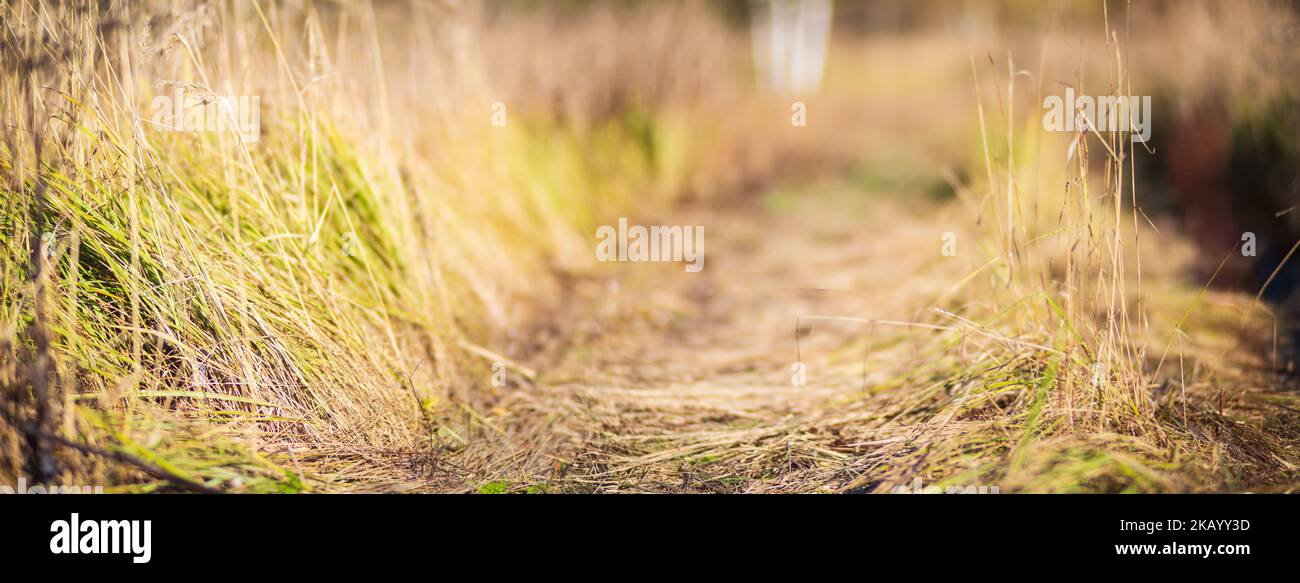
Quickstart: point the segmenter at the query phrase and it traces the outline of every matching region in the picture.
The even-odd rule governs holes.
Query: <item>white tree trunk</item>
[[[752,0],[752,37],[755,66],[760,86],[779,93],[800,95],[817,91],[821,87],[833,11],[832,0]]]

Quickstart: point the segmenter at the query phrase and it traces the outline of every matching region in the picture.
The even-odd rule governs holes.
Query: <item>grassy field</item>
[[[116,492],[476,491],[480,492],[805,491],[891,492],[917,484],[1037,492],[1291,491],[1298,482],[1300,400],[1288,369],[1290,312],[1215,278],[1249,270],[1239,256],[1207,246],[1152,209],[1150,152],[1123,132],[1043,132],[1041,99],[1071,85],[1094,95],[1155,95],[1162,112],[1213,97],[1238,120],[1268,120],[1295,98],[1290,53],[1265,32],[1294,26],[1293,13],[1268,3],[1210,3],[1134,15],[1120,3],[1079,2],[957,35],[936,25],[834,39],[822,93],[797,99],[753,90],[745,26],[700,2],[567,6],[420,3],[132,2],[107,6],[19,1],[0,6],[4,142],[0,146],[0,482],[99,483]],[[592,233],[618,220],[707,226],[707,269],[698,275],[671,266],[597,263]],[[258,97],[258,139],[230,131],[175,131],[211,121],[229,96]],[[209,107],[208,119],[157,115],[159,102]],[[792,101],[808,108],[807,127],[791,126]],[[797,363],[807,380],[790,382]]]

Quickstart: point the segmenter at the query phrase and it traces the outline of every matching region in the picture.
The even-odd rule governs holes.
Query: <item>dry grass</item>
[[[53,464],[48,480],[197,485],[219,489],[307,488],[303,467],[319,459],[370,460],[380,473],[398,465],[387,458],[434,455],[461,440],[490,373],[484,355],[515,350],[517,332],[558,295],[558,275],[591,268],[585,237],[599,217],[625,211],[637,195],[646,209],[667,205],[689,175],[693,142],[660,94],[701,92],[678,78],[636,80],[629,89],[648,93],[640,105],[618,104],[620,117],[557,124],[514,107],[504,128],[490,125],[499,81],[534,72],[529,62],[496,64],[499,75],[486,79],[484,46],[497,42],[473,9],[429,5],[193,3],[175,11],[156,5],[18,2],[5,4],[2,97],[5,101],[3,278],[0,323],[7,415],[3,476],[33,475],[41,464]],[[180,87],[196,95],[261,97],[261,139],[247,144],[231,133],[167,132],[153,123],[151,101]],[[591,112],[603,97],[589,96],[571,107]],[[690,46],[660,42],[665,60]],[[132,453],[131,464],[107,459],[103,452]],[[571,63],[544,74],[574,77]],[[601,21],[592,21],[585,35],[599,39]]]
[[[665,291],[657,272],[653,290],[625,286],[632,275],[621,274],[618,295],[597,287],[579,305],[611,305],[607,319],[554,358],[546,388],[502,399],[500,421],[509,435],[492,448],[520,452],[478,475],[490,485],[581,491],[852,491],[887,492],[921,483],[942,488],[997,486],[1003,491],[1062,492],[1291,491],[1296,483],[1294,382],[1278,369],[1280,315],[1248,296],[1207,290],[1210,282],[1185,280],[1197,253],[1168,226],[1158,231],[1136,204],[1133,159],[1141,155],[1122,133],[1078,135],[1072,156],[1067,139],[1043,133],[1036,124],[1044,86],[1064,78],[1093,94],[1130,95],[1142,72],[1164,62],[1150,55],[1131,65],[1120,36],[1126,15],[1105,14],[1113,35],[1098,22],[1092,43],[1062,48],[1054,32],[1019,64],[985,54],[954,60],[954,43],[934,37],[904,40],[926,50],[909,51],[879,40],[859,49],[894,65],[848,85],[849,93],[881,109],[853,127],[894,128],[915,148],[973,128],[978,141],[971,162],[948,176],[959,201],[892,212],[890,204],[844,203],[840,196],[805,192],[756,216],[706,215],[715,232],[748,234],[713,243],[707,282],[682,280],[680,289]],[[977,98],[964,115],[978,124],[965,126],[949,113],[962,78],[951,71],[953,62],[966,63],[964,95],[974,84]],[[934,257],[943,231],[957,232],[965,251],[952,260]],[[1147,46],[1182,38],[1189,18],[1142,40]],[[809,367],[810,386],[792,388],[788,366],[798,359]],[[1279,22],[1283,15],[1257,3],[1238,19]],[[512,423],[541,416],[578,421],[562,428]],[[898,162],[892,151],[866,153],[871,171]],[[933,91],[915,97],[897,86],[922,81]],[[1188,100],[1206,89],[1196,81],[1175,87]],[[1237,63],[1242,77],[1268,73]],[[1098,60],[1078,69],[1082,54]]]
[[[492,15],[444,4],[228,2],[150,5],[14,2],[3,7],[0,251],[0,480],[22,475],[63,483],[106,482],[121,490],[887,491],[906,485],[1000,485],[1003,491],[1114,491],[1291,490],[1296,482],[1295,392],[1274,367],[1276,318],[1264,304],[1182,280],[1195,252],[1170,229],[1156,231],[1135,203],[1134,150],[1124,135],[1082,135],[1067,159],[1068,139],[1037,128],[1037,103],[1063,79],[1096,94],[1129,94],[1151,77],[1186,92],[1205,91],[1205,75],[1152,73],[1170,39],[1202,38],[1204,47],[1235,46],[1212,16],[1223,5],[1199,4],[1130,46],[1126,14],[1102,13],[1066,33],[1056,28],[1007,43],[926,33],[837,46],[826,96],[809,99],[810,127],[791,130],[788,99],[749,95],[740,66],[745,44],[696,3],[592,11],[564,24],[547,12]],[[612,217],[632,213],[709,226],[709,269],[694,279],[672,268],[593,266],[589,232]],[[262,136],[252,146],[227,133],[169,133],[149,123],[151,98],[182,86],[201,94],[262,96]],[[774,178],[844,171],[858,181],[732,199],[722,195],[765,189]],[[1248,95],[1261,78],[1279,95],[1291,89],[1248,63],[1234,61],[1227,95]],[[1261,2],[1231,15],[1254,27],[1279,18]],[[490,386],[493,360],[510,364],[511,387]],[[958,257],[937,255],[944,231],[958,234]],[[808,364],[808,386],[789,386],[794,360]],[[898,201],[921,187],[953,200]],[[490,124],[496,102],[507,104],[505,128]]]

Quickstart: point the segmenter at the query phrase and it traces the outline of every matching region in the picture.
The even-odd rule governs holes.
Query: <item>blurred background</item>
[[[1157,0],[1131,3],[946,0],[911,2],[900,0],[736,0],[713,2],[490,2],[479,19],[491,84],[511,103],[579,123],[633,106],[655,111],[681,104],[715,108],[715,116],[743,120],[720,134],[737,137],[712,172],[768,181],[778,173],[845,172],[903,190],[953,195],[948,175],[964,183],[983,173],[971,68],[972,58],[991,94],[1003,88],[1008,67],[1025,72],[1016,95],[989,95],[1014,111],[1022,129],[1033,133],[1042,116],[1041,99],[1073,87],[1077,95],[1109,95],[1122,80],[1124,92],[1153,96],[1154,142],[1135,156],[1138,202],[1151,220],[1174,223],[1197,242],[1202,256],[1190,277],[1206,281],[1247,231],[1259,237],[1258,261],[1227,264],[1215,284],[1259,290],[1300,235],[1292,209],[1300,186],[1297,164],[1296,54],[1300,39],[1295,2],[1182,2]],[[810,123],[799,132],[788,131],[779,112],[796,100],[810,105]],[[1288,267],[1269,287],[1266,296],[1279,301],[1289,297],[1297,279]],[[1048,135],[1044,146],[1058,149],[1070,139]],[[645,66],[625,66],[633,58],[645,59]],[[1119,34],[1107,39],[1106,22]]]

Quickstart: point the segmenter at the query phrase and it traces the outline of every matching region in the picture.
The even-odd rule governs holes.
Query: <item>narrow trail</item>
[[[1232,349],[1261,339],[1259,326],[1240,317],[1231,294],[1220,296],[1188,330],[1201,343],[1196,358],[1219,353],[1217,382],[1195,379],[1177,394],[1168,380],[1149,387],[1156,425],[1142,433],[1104,416],[1078,417],[1078,426],[1046,432],[1034,423],[1035,397],[1051,378],[1034,351],[953,313],[1002,314],[1006,307],[960,286],[987,263],[960,205],[944,204],[920,196],[866,191],[849,183],[835,181],[776,191],[721,209],[686,209],[666,222],[632,219],[631,223],[705,226],[705,268],[688,274],[681,263],[606,263],[597,274],[566,286],[569,296],[518,361],[537,372],[534,381],[518,378],[467,409],[469,437],[448,456],[444,481],[393,484],[397,490],[475,491],[490,483],[493,491],[606,492],[884,492],[932,479],[978,488],[990,471],[1006,491],[1186,491],[1291,488],[1296,460],[1294,427],[1295,392],[1270,374],[1264,349]],[[940,252],[948,232],[956,234],[956,257]],[[1187,309],[1181,300],[1161,308],[1176,316]],[[1173,406],[1173,394],[1185,395],[1190,406]],[[1077,386],[1081,373],[1082,360],[1070,371]],[[1056,408],[1071,385],[1052,395]],[[938,331],[932,323],[960,319]],[[1068,414],[1051,423],[1074,423]]]
[[[850,485],[871,460],[862,454],[902,441],[913,429],[881,420],[872,404],[892,397],[868,390],[884,379],[881,371],[909,366],[905,338],[916,329],[839,318],[907,321],[961,277],[957,262],[940,255],[939,209],[924,201],[869,195],[840,184],[770,195],[747,209],[686,213],[680,224],[705,225],[705,270],[686,274],[680,264],[624,264],[612,267],[610,277],[578,291],[577,311],[561,316],[575,324],[577,338],[529,363],[544,373],[539,385],[503,397],[498,410],[510,412],[500,433],[510,455],[481,454],[496,475],[545,480],[569,491],[834,491]],[[795,386],[796,357],[804,363],[804,385]],[[867,366],[883,357],[896,366]],[[878,355],[871,352],[885,342],[893,348]],[[953,277],[934,277],[947,269]]]

